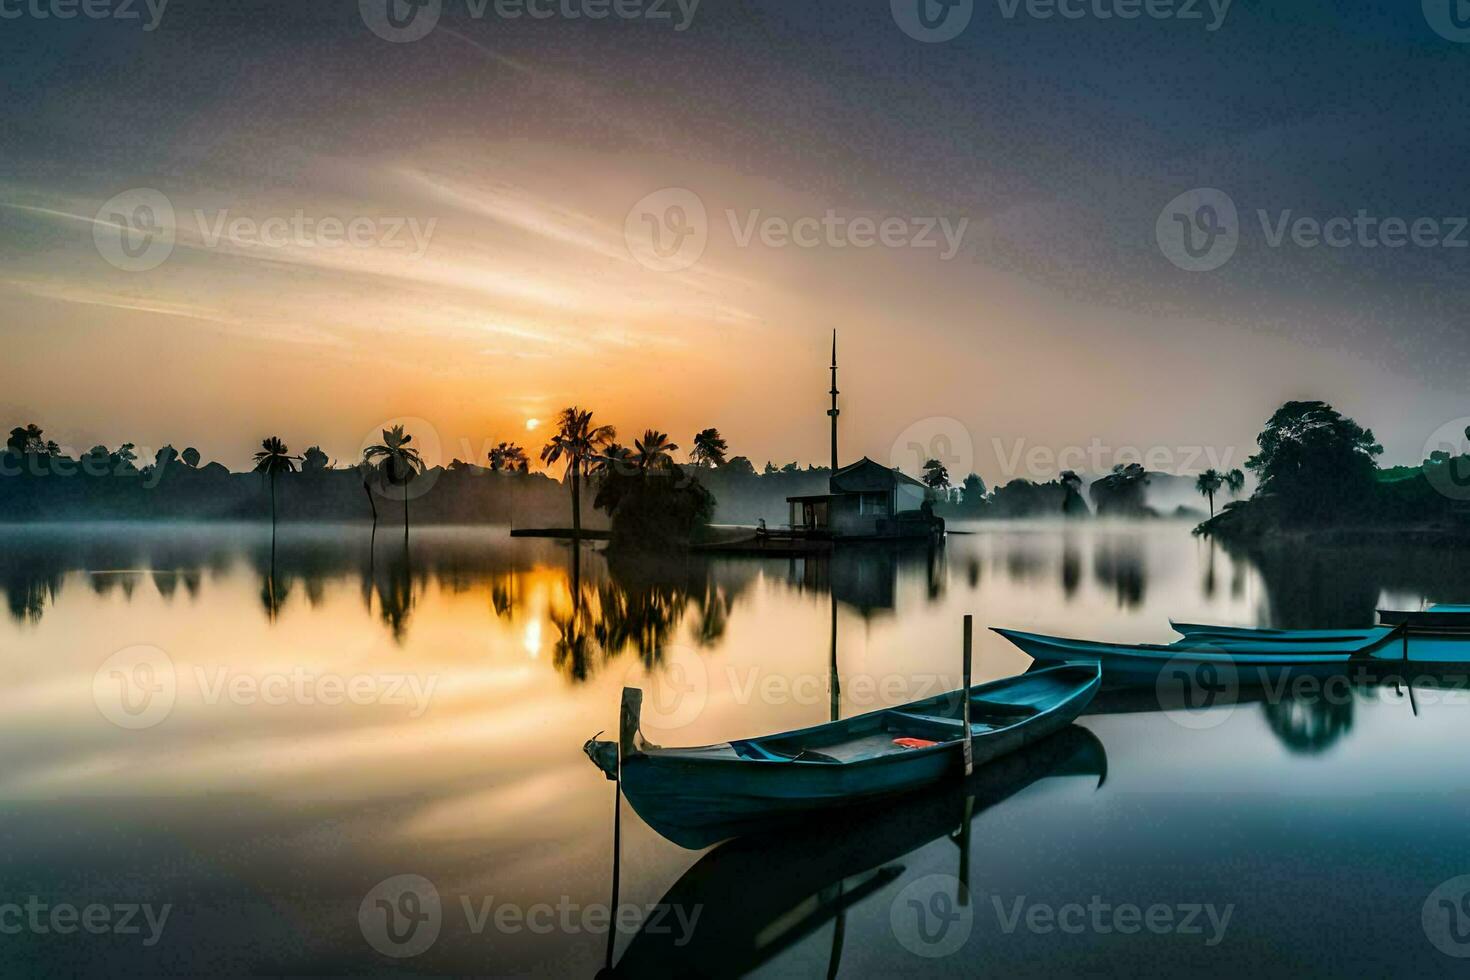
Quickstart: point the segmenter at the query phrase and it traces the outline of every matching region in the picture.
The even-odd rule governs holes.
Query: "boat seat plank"
[[[980,713],[996,717],[1029,717],[1038,713],[1038,709],[1033,703],[1002,702],[992,701],[981,698],[970,698],[972,717]]]
[[[892,710],[886,714],[886,728],[891,733],[942,741],[962,738],[964,728],[962,719]]]

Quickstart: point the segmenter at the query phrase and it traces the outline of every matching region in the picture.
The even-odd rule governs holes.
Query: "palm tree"
[[[254,454],[254,472],[265,474],[269,479],[273,539],[276,531],[276,477],[278,473],[294,473],[296,469],[295,458],[290,456],[288,448],[279,437],[273,436],[262,440],[262,449]]]
[[[645,473],[651,470],[660,469],[673,463],[672,453],[680,448],[675,444],[671,443],[667,434],[650,429],[645,431],[643,437],[635,441],[636,454],[638,468]]]
[[[404,433],[404,426],[400,424],[382,431],[383,443],[368,447],[364,452],[364,460],[376,465],[385,482],[402,486],[404,497],[405,535],[407,540],[409,526],[409,498],[408,485],[413,477],[424,470],[425,465],[417,450],[408,446],[413,437]]]
[[[567,465],[566,478],[571,488],[574,538],[579,539],[581,530],[580,511],[580,485],[588,466],[600,454],[600,450],[612,441],[616,434],[614,427],[594,425],[591,412],[573,406],[562,410],[557,419],[557,430],[540,454],[541,461],[552,464],[565,459]]]
[[[719,467],[725,464],[728,445],[716,428],[708,428],[695,435],[690,458],[699,466]]]
[[[529,468],[529,459],[524,449],[517,444],[506,442],[501,442],[490,450],[489,455],[490,467],[492,471],[498,472],[502,470],[510,471],[527,472]]]
[[[1239,469],[1232,469],[1224,474],[1211,467],[1197,477],[1195,490],[1208,498],[1211,518],[1215,517],[1215,507],[1214,498],[1216,493],[1225,487],[1233,497],[1242,490],[1245,480],[1243,472]]]
[[[617,474],[628,474],[636,469],[637,465],[633,452],[617,442],[610,442],[599,454],[589,461],[586,472],[589,477],[606,477]]]
[[[363,489],[369,501],[373,519],[373,528],[375,532],[378,521],[378,515],[373,494],[373,489],[372,485],[377,471],[373,465],[365,459],[357,464],[356,468],[360,477]]]

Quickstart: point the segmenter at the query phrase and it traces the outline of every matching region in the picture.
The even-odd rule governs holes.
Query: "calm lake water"
[[[1239,624],[1341,626],[1371,623],[1375,605],[1470,600],[1470,558],[1384,549],[1230,556],[1174,523],[1104,527],[978,526],[933,550],[850,549],[829,560],[689,559],[633,563],[490,529],[415,529],[408,548],[393,527],[282,528],[273,552],[268,527],[80,526],[7,529],[0,578],[8,608],[0,633],[9,682],[0,693],[0,971],[9,976],[70,972],[595,975],[607,962],[614,861],[614,789],[580,752],[584,739],[615,727],[622,685],[646,687],[645,732],[660,744],[703,744],[827,720],[834,635],[843,716],[959,686],[961,620],[1106,639],[1170,641],[1169,618]],[[1342,698],[1285,697],[1187,712],[1115,697],[1056,740],[959,785],[767,838],[691,852],[661,838],[624,803],[613,961],[628,975],[746,972],[775,976],[975,975],[1463,975],[1470,933],[1470,869],[1469,699],[1457,692],[1363,687]],[[1023,671],[1029,661],[992,632],[977,633],[977,680]]]

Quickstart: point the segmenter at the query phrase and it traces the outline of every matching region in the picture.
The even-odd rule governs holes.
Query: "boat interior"
[[[748,761],[842,764],[960,741],[965,733],[961,700],[953,694],[857,717],[847,722],[792,733],[729,743],[739,757]],[[1000,690],[980,690],[970,696],[970,729],[973,737],[1009,728],[1038,714],[1046,703],[1054,703],[1059,693],[1094,674],[1062,668],[1029,677]]]

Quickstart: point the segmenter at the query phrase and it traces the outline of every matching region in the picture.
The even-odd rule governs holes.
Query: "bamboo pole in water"
[[[973,773],[973,749],[971,733],[971,704],[970,693],[972,669],[972,650],[973,616],[966,614],[963,623],[963,661],[961,697],[962,703],[964,772],[967,778]]]

